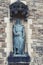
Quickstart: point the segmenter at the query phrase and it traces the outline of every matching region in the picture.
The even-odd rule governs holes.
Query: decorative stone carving
[[[10,5],[10,13],[11,19],[18,18],[19,17],[20,19],[20,17],[24,19],[25,20],[27,20],[28,14],[29,13],[28,6],[23,3],[24,2],[17,1],[16,2]]]

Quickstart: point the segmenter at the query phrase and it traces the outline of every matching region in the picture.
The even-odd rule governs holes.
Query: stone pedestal
[[[29,56],[26,54],[22,55],[13,55],[15,56],[12,55],[8,57],[8,65],[29,65],[30,60],[30,56]]]

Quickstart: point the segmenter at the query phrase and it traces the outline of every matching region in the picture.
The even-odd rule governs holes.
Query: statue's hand
[[[19,36],[20,35],[17,31],[16,35]]]

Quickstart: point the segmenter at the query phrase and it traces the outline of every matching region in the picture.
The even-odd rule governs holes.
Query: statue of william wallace
[[[17,19],[15,25],[13,27],[13,35],[14,33],[13,38],[13,46],[14,50],[13,48],[14,54],[23,54],[24,53],[25,41],[25,34],[24,27],[21,23],[20,19]]]

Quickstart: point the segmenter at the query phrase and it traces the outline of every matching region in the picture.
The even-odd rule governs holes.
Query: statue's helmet
[[[21,24],[21,20],[20,19],[16,19],[16,24]]]

